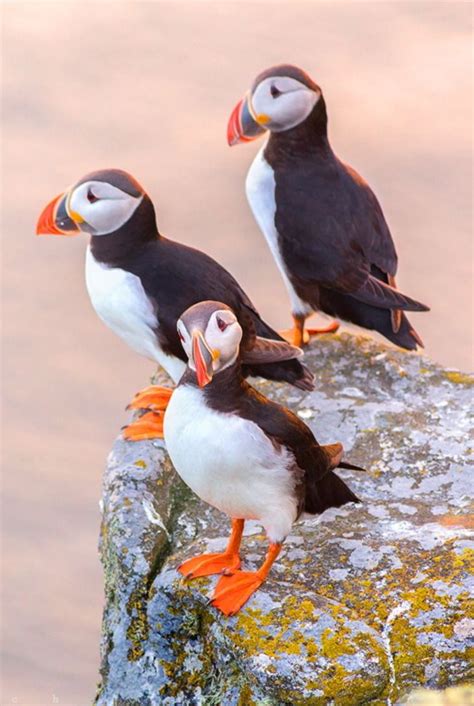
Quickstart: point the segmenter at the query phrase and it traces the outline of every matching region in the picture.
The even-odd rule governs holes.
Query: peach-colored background
[[[132,353],[100,323],[90,307],[83,281],[85,239],[34,238],[35,219],[46,201],[92,168],[115,166],[130,170],[147,188],[156,204],[162,232],[207,250],[235,274],[266,317],[277,327],[288,322],[289,307],[283,285],[245,201],[243,186],[245,174],[259,143],[228,150],[224,137],[228,113],[258,71],[276,62],[289,61],[305,67],[324,88],[329,110],[331,140],[338,154],[361,171],[378,194],[396,239],[401,261],[399,283],[404,292],[433,306],[431,314],[411,316],[432,357],[448,365],[471,368],[470,207],[470,129],[471,125],[470,4],[453,2],[292,2],[282,3],[4,2],[3,174],[4,400],[4,520],[7,530],[3,553],[5,575],[3,599],[4,675],[2,704],[85,704],[91,701],[96,683],[102,596],[101,571],[96,551],[101,474],[111,442],[127,418],[122,408],[135,391],[145,384],[154,366]]]

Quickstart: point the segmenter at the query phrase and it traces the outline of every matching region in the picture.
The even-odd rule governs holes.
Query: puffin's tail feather
[[[366,469],[350,463],[346,461],[342,461],[342,457],[344,452],[343,445],[339,442],[331,444],[323,445],[321,447],[324,451],[329,461],[329,466],[328,473],[337,468],[366,472]]]
[[[366,469],[350,463],[348,462],[342,461],[338,464],[338,468],[357,471],[364,472],[366,472]]]
[[[311,493],[307,493],[305,505],[305,511],[312,514],[319,514],[332,507],[340,507],[351,502],[360,503],[359,499],[340,477],[331,471],[311,487]]]
[[[391,325],[389,331],[385,335],[390,341],[403,348],[410,350],[416,350],[418,346],[424,349],[424,343],[419,335],[410,323],[406,315],[402,312],[400,324],[398,331],[394,332]]]
[[[418,346],[423,347],[423,342],[403,312],[400,313],[398,330],[394,331],[391,310],[376,307],[358,300],[351,296],[338,291],[321,288],[320,295],[319,308],[327,314],[367,329],[376,331],[395,344],[408,350],[416,350]]]
[[[363,286],[350,294],[356,299],[367,304],[386,309],[399,309],[409,311],[430,311],[428,306],[409,297],[398,290],[394,287],[378,278],[379,277],[370,274]]]

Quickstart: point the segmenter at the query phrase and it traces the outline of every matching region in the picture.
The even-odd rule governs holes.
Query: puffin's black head
[[[287,64],[283,64],[269,68],[257,76],[251,88],[234,109],[229,120],[227,132],[229,146],[243,142],[251,141],[262,134],[267,130],[271,132],[283,132],[291,129],[304,122],[313,111],[316,105],[322,96],[322,92],[318,85],[300,68]]]
[[[213,376],[233,364],[239,355],[239,348],[243,333],[240,325],[233,311],[224,303],[210,300],[201,302],[190,307],[183,313],[177,323],[178,334],[185,352],[188,357],[190,368],[195,371],[199,386],[203,387],[211,381]]]
[[[154,212],[150,199],[137,181],[125,171],[117,169],[105,169],[89,173],[69,189],[52,200],[41,213],[37,226],[36,234],[73,235],[83,232],[96,236],[107,235],[118,231],[141,213],[146,212],[154,225]]]

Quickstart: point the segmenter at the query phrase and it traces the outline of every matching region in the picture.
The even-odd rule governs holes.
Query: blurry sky
[[[2,554],[6,576],[3,598],[4,674],[2,704],[89,704],[94,694],[97,672],[103,582],[97,552],[101,474],[111,442],[127,418],[123,408],[134,392],[146,384],[154,366],[136,355],[100,323],[90,307],[83,281],[84,238],[35,238],[35,221],[46,202],[89,170],[115,166],[131,171],[149,192],[156,205],[160,230],[170,237],[205,249],[233,272],[266,318],[277,327],[290,322],[287,296],[263,238],[251,216],[244,195],[244,176],[261,142],[228,149],[225,138],[227,115],[259,71],[275,63],[290,62],[303,66],[323,88],[329,110],[331,142],[339,156],[356,167],[376,191],[393,232],[400,256],[399,285],[409,295],[431,305],[432,313],[410,317],[426,343],[426,354],[447,365],[471,369],[471,144],[470,2],[296,2],[281,3],[3,2],[3,257],[4,402],[3,417],[4,498],[3,519],[8,531]]]

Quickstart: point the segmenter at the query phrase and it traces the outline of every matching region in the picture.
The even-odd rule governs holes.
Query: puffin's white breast
[[[159,323],[155,310],[147,296],[139,277],[120,268],[107,266],[96,261],[88,246],[86,257],[86,285],[93,306],[100,319],[128,344],[136,352],[159,363],[177,383],[185,370],[185,365],[181,360],[163,353],[156,334]]]
[[[287,449],[278,450],[256,424],[235,414],[223,413],[213,410],[206,405],[203,391],[193,386],[181,385],[174,391],[165,414],[164,425],[164,435],[168,453],[179,475],[200,498],[234,518],[261,520],[271,541],[281,541],[289,532],[297,514],[294,477],[289,470],[294,459]]]
[[[269,247],[280,271],[289,294],[293,313],[303,314],[307,315],[312,312],[312,308],[298,296],[289,278],[279,247],[278,234],[275,224],[276,203],[275,198],[275,178],[273,170],[265,159],[263,153],[265,148],[265,144],[257,154],[248,172],[245,185],[247,198],[254,216],[267,241]]]

